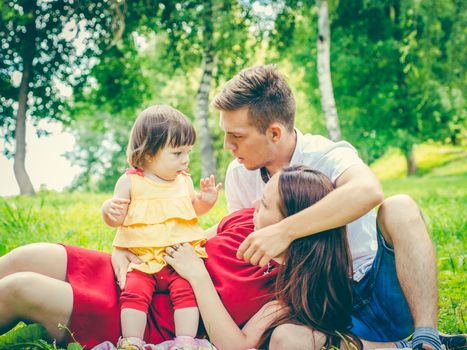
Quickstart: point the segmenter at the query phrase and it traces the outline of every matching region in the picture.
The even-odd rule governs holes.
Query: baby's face
[[[188,145],[175,147],[167,146],[162,149],[153,157],[146,159],[144,170],[152,174],[165,181],[172,181],[180,174],[188,169],[189,159],[189,155],[193,147],[194,146]]]

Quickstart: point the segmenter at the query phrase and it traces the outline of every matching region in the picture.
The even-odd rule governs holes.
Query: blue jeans
[[[352,332],[361,338],[366,340],[383,342],[401,340],[413,333],[413,320],[407,303],[404,295],[401,289],[396,272],[394,250],[388,246],[383,237],[378,225],[377,224],[378,248],[373,264],[362,279],[358,282],[353,282],[353,293],[354,303],[352,319],[353,325]]]

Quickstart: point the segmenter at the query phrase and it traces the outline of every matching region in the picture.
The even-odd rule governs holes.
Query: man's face
[[[230,150],[235,158],[249,170],[253,170],[258,169],[268,164],[271,160],[272,151],[271,150],[271,142],[266,134],[261,134],[254,126],[249,123],[248,116],[248,109],[245,108],[234,111],[220,111],[220,127],[224,132],[224,149]]]

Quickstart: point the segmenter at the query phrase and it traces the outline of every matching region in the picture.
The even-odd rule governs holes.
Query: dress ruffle
[[[189,242],[205,238],[204,231],[195,223],[190,225],[185,221],[175,219],[159,224],[148,225],[144,224],[140,224],[129,226],[121,226],[118,230],[114,242],[112,246],[124,248],[147,247],[166,247],[185,242]]]
[[[125,219],[123,225],[126,226],[138,224],[161,224],[171,219],[183,220],[192,223],[196,223],[198,219],[194,210],[190,197],[179,197],[177,198],[142,198],[131,202]]]
[[[138,264],[134,263],[130,263],[129,267],[129,271],[134,270],[138,270],[145,273],[149,274],[153,274],[158,272],[167,265],[167,263],[164,258],[166,254],[165,247],[156,248],[153,247],[149,248],[130,248],[129,250],[138,256],[143,262]],[[203,258],[207,258],[207,254],[204,246],[206,242],[206,239],[203,239],[189,242],[193,247],[197,255]]]
[[[112,246],[123,248],[163,248],[181,243],[198,241],[203,243],[205,239],[204,231],[198,226],[198,219],[192,204],[191,193],[193,189],[193,184],[190,177],[180,174],[173,182],[159,183],[137,174],[130,174],[131,182],[131,201],[123,224],[118,230]]]

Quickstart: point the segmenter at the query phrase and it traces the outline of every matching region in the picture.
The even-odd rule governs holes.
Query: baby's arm
[[[218,196],[218,193],[222,187],[221,183],[216,184],[214,175],[211,175],[210,177],[200,180],[200,193],[193,191],[192,201],[195,211],[198,216],[207,213],[213,206],[217,200]]]
[[[122,225],[126,215],[130,201],[130,196],[131,182],[130,177],[126,175],[122,175],[117,182],[115,186],[113,198],[110,199],[104,202],[102,206],[102,215],[104,222],[108,225],[112,227],[117,227]]]

